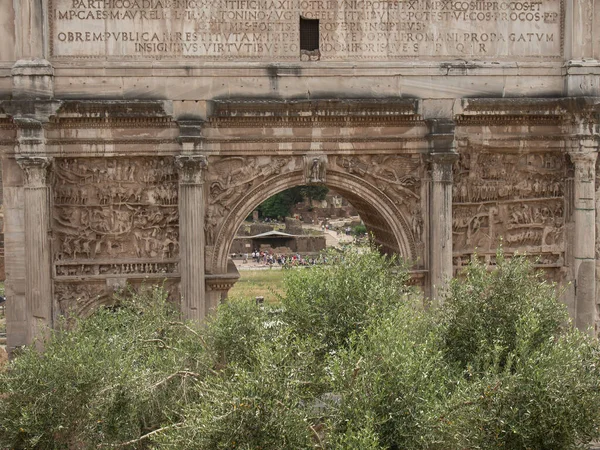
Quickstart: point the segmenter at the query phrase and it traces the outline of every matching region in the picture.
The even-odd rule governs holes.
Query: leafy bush
[[[357,236],[361,236],[366,234],[367,233],[367,229],[365,225],[363,223],[352,228],[352,235]]]
[[[525,258],[515,257],[509,263],[500,251],[497,255],[497,269],[490,272],[484,264],[474,261],[464,273],[464,277],[453,281],[442,312],[441,322],[446,325],[442,331],[449,362],[459,364],[461,368],[479,371],[489,370],[491,366],[496,365],[502,370],[508,362],[509,356],[515,357],[515,352],[528,352],[536,349],[561,333],[568,322],[568,315],[565,307],[558,301],[556,287],[544,280],[541,273],[534,274],[530,264]]]
[[[0,448],[60,449],[117,446],[124,448],[222,449],[444,450],[483,449],[534,450],[570,450],[600,436],[600,347],[597,341],[570,327],[564,307],[557,302],[554,287],[532,274],[530,265],[518,257],[508,261],[500,255],[494,272],[474,262],[452,286],[445,303],[437,309],[424,309],[420,300],[406,287],[408,275],[392,260],[379,255],[372,247],[328,255],[328,265],[288,272],[281,306],[257,305],[251,301],[232,301],[221,306],[217,315],[201,328],[182,322],[159,288],[121,298],[116,308],[99,310],[89,318],[76,320],[71,330],[53,332],[42,354],[27,348],[0,377]]]
[[[417,449],[434,448],[440,406],[450,392],[448,382],[451,378],[444,363],[443,355],[440,350],[437,326],[431,319],[431,315],[408,303],[398,306],[397,310],[374,321],[362,335],[356,337],[349,349],[340,351],[331,364],[330,388],[341,394],[343,401],[332,419],[333,429],[333,439],[340,440],[355,435],[357,430],[371,430],[378,438],[380,448]]]
[[[46,344],[44,353],[40,354],[33,348],[28,348],[12,362],[8,371],[0,375],[0,447],[49,449],[60,448],[87,448],[102,444],[119,443],[137,438],[165,423],[179,420],[181,416],[179,403],[189,394],[186,388],[192,380],[206,375],[205,350],[195,330],[180,322],[175,310],[166,300],[165,292],[160,288],[147,289],[141,294],[131,294],[114,309],[101,309],[89,318],[76,320],[69,331],[54,331]]]
[[[350,336],[355,333],[361,333],[372,320],[399,306],[412,291],[407,288],[408,272],[398,265],[398,260],[382,255],[372,247],[350,247],[342,252],[329,251],[325,257],[328,264],[318,265],[306,270],[291,271],[284,281],[285,296],[281,299],[284,310],[284,319],[295,332],[302,336],[312,336],[323,342],[325,347],[332,350],[344,346]]]

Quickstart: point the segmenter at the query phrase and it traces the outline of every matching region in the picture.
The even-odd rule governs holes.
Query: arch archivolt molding
[[[421,194],[424,169],[421,156],[417,154],[395,155],[328,156],[314,155],[284,157],[280,156],[266,157],[253,156],[245,157],[210,157],[207,179],[208,194],[205,226],[207,250],[206,260],[208,273],[225,273],[227,269],[227,259],[231,243],[241,223],[259,204],[273,195],[288,188],[311,183],[318,171],[319,182],[323,182],[343,195],[364,204],[363,212],[371,216],[365,221],[380,230],[385,230],[396,242],[389,243],[389,247],[397,249],[402,256],[408,260],[415,261],[423,256],[424,220]]]

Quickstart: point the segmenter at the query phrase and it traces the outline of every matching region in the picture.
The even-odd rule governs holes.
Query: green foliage
[[[136,438],[164,423],[180,420],[181,414],[180,403],[187,394],[185,387],[193,378],[185,374],[201,377],[208,371],[202,361],[205,351],[194,330],[179,322],[178,315],[167,302],[164,291],[158,288],[146,290],[142,295],[132,294],[122,301],[119,307],[112,309],[101,309],[89,318],[76,320],[69,331],[55,331],[45,345],[43,356],[33,348],[26,349],[10,366],[8,371],[0,375],[0,448],[34,448],[38,449],[87,448],[102,444],[118,443]]]
[[[461,368],[479,372],[489,370],[494,366],[501,371],[510,362],[509,357],[519,356],[521,352],[533,351],[559,334],[568,321],[566,309],[557,299],[555,286],[543,280],[541,274],[532,274],[532,267],[524,257],[514,257],[511,262],[505,261],[503,254],[499,252],[497,256],[497,269],[489,273],[484,263],[472,262],[462,279],[454,279],[444,305],[441,322],[446,324],[442,332],[447,354],[450,362],[459,364]]]
[[[213,377],[194,387],[203,398],[201,402],[191,403],[185,413],[186,419],[181,427],[166,432],[156,441],[162,446],[175,449],[228,449],[232,448],[247,449],[307,449],[312,448],[312,436],[310,402],[321,386],[314,382],[323,376],[316,376],[314,370],[319,367],[311,340],[298,340],[284,331],[261,345],[249,350],[254,354],[255,363],[254,367],[241,367],[236,364],[230,366],[218,376]]]
[[[351,230],[352,235],[356,236],[360,236],[365,234],[367,233],[367,229],[365,225],[363,223],[352,228],[352,232]]]
[[[430,314],[407,302],[399,306],[396,310],[374,321],[362,335],[357,335],[353,344],[333,359],[331,373],[331,388],[340,393],[343,400],[333,422],[336,426],[333,435],[352,436],[358,430],[372,429],[374,434],[379,437],[379,448],[420,449],[433,449],[437,440],[436,430],[440,409],[450,391],[448,384],[450,377],[443,360],[443,355],[439,348],[438,329]]]
[[[342,252],[330,251],[323,256],[329,264],[318,265],[306,270],[292,271],[284,280],[285,295],[282,299],[285,320],[294,331],[302,336],[313,336],[321,341],[327,349],[334,349],[344,346],[352,333],[361,333],[373,319],[400,305],[411,290],[407,288],[408,272],[399,267],[397,259],[382,255],[373,248],[367,247],[350,247]]]
[[[579,332],[568,332],[553,340],[549,340],[530,352],[514,358],[510,368],[499,371],[490,371],[459,385],[449,398],[448,403],[440,429],[440,435],[449,448],[472,448],[561,450],[565,449],[588,448],[584,445],[599,435],[600,414],[598,404],[600,397],[598,343]]]
[[[97,447],[199,449],[461,450],[466,449],[573,450],[600,436],[600,348],[598,341],[572,329],[563,307],[557,302],[554,287],[532,274],[530,265],[522,258],[507,260],[500,254],[494,272],[474,262],[452,286],[442,307],[426,309],[407,285],[408,275],[396,262],[367,247],[328,254],[326,265],[287,272],[281,305],[257,305],[251,301],[232,301],[220,306],[218,314],[200,328],[182,322],[160,288],[126,295],[115,308],[101,309],[87,319],[77,319],[69,330],[53,332],[42,353],[27,348],[0,377],[0,448],[68,449]]]
[[[310,202],[314,200],[319,201],[325,200],[326,196],[329,191],[329,187],[322,185],[309,185],[305,186],[301,186],[300,191],[304,199]]]
[[[261,217],[276,219],[287,217],[289,216],[293,207],[298,203],[308,200],[324,200],[329,190],[326,186],[310,185],[312,186],[299,186],[291,188],[274,195],[257,207]]]
[[[257,208],[261,217],[265,218],[280,219],[289,216],[292,208],[296,204],[303,201],[303,198],[298,188],[293,188],[281,192],[272,196],[261,204]]]

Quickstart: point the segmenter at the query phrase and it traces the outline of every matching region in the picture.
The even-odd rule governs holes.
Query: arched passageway
[[[338,192],[348,200],[358,211],[368,230],[374,234],[376,242],[384,252],[397,254],[406,260],[418,264],[418,257],[415,242],[415,237],[403,213],[394,202],[375,186],[356,176],[336,171],[327,173],[327,180],[325,184]],[[211,267],[213,273],[226,273],[231,244],[237,231],[245,219],[257,206],[270,197],[286,189],[305,184],[304,172],[296,171],[289,173],[281,174],[258,185],[251,191],[242,197],[223,220],[223,224],[216,238]]]

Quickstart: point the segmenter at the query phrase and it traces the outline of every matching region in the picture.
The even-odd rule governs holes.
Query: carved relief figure
[[[288,158],[256,157],[229,157],[216,160],[208,165],[207,179],[208,189],[208,206],[205,217],[205,233],[207,245],[213,245],[218,228],[222,223],[227,213],[249,192],[261,183],[276,175],[290,170],[294,161]]]
[[[366,156],[338,157],[332,158],[335,166],[351,174],[362,178],[374,185],[391,199],[409,220],[408,227],[412,233],[413,241],[418,247],[422,247],[423,239],[424,220],[422,214],[420,200],[422,172],[422,163],[419,155],[364,155]]]
[[[527,154],[483,152],[472,148],[463,150],[454,168],[453,202],[453,243],[455,256],[466,261],[476,248],[479,254],[493,253],[501,241],[505,250],[525,251],[534,255],[544,255],[544,261],[557,260],[564,253],[565,216],[564,199],[565,185],[564,181],[567,177],[567,166],[564,154],[547,152]]]
[[[178,191],[176,175],[171,158],[105,158],[73,159],[64,158],[56,161],[54,184],[54,210],[53,217],[56,240],[54,260],[58,261],[87,260],[102,258],[115,258],[170,259],[178,257]]]
[[[306,184],[325,183],[327,158],[324,154],[320,156],[307,156],[304,158],[305,170],[305,180]]]

